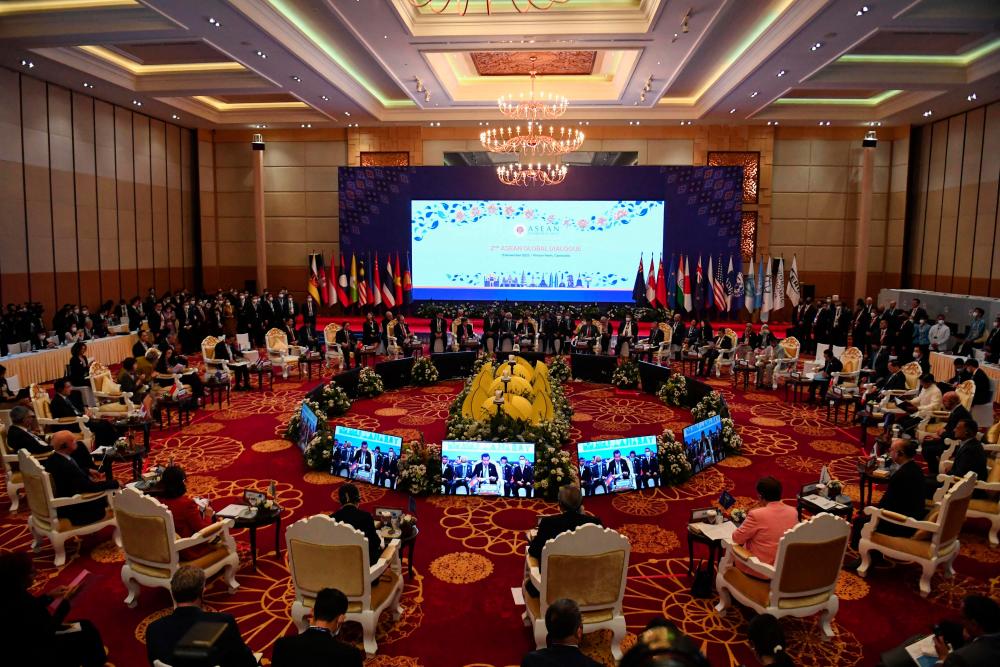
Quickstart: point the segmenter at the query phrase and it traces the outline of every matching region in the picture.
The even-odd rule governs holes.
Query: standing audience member
[[[757,506],[749,511],[745,520],[732,535],[732,541],[743,547],[765,564],[773,565],[780,540],[784,533],[799,522],[795,508],[781,502],[782,485],[775,477],[767,476],[760,479],[756,486],[759,500],[762,504]],[[742,564],[739,558],[735,562],[737,567],[750,576],[760,579],[763,575]]]
[[[69,611],[69,601],[79,590],[74,588],[60,587],[52,589],[48,594],[36,596],[31,593],[35,572],[31,556],[22,552],[0,552],[0,599],[4,600],[0,608],[0,626],[8,640],[3,648],[6,665],[37,665],[41,667],[104,667],[106,655],[101,637],[96,627],[88,620],[65,621]],[[58,598],[63,598],[54,611],[50,611],[51,604]]]
[[[748,625],[748,638],[756,656],[762,666],[793,667],[794,663],[787,653],[787,641],[778,619],[770,614],[760,614],[753,618]]]
[[[348,599],[341,591],[331,588],[323,588],[317,593],[312,611],[309,627],[303,633],[279,638],[275,643],[271,663],[272,667],[306,667],[310,666],[337,667],[362,667],[364,660],[364,654],[356,648],[335,638],[345,620],[348,607]]]
[[[222,667],[257,667],[257,661],[243,639],[233,616],[225,613],[203,611],[202,606],[206,575],[202,569],[190,566],[181,566],[171,577],[171,594],[174,601],[174,609],[172,613],[151,623],[146,630],[147,653],[150,664],[157,660],[175,667],[187,664],[176,659],[174,652],[179,642],[195,624],[205,622],[222,623],[227,627],[216,641],[212,651],[212,661],[205,663]]]
[[[555,601],[546,609],[544,621],[547,633],[546,648],[536,650],[527,654],[521,662],[521,667],[599,667],[599,663],[582,653],[579,646],[583,636],[583,627],[582,616],[576,601],[564,598]]]

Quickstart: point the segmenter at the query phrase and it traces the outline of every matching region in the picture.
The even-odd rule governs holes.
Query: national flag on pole
[[[691,278],[689,258],[684,260],[683,279],[683,298],[684,308],[686,312],[692,312],[692,303]]]
[[[358,299],[357,301],[359,308],[364,308],[369,303],[368,292],[368,287],[365,275],[365,259],[362,257],[359,268],[358,285]]]
[[[728,311],[729,305],[728,293],[723,272],[723,264],[721,254],[716,269],[714,289],[715,295],[715,308],[721,313]]]
[[[786,290],[787,295],[793,307],[798,305],[800,300],[800,287],[796,257],[794,254],[793,259],[789,274]]]
[[[756,296],[755,283],[755,276],[753,262],[753,258],[750,257],[749,271],[746,277],[744,296],[744,306],[751,315],[755,309]]]
[[[695,273],[695,282],[692,296],[693,308],[698,310],[704,307],[704,278],[700,254],[699,256]]]
[[[307,268],[309,272],[307,283],[307,293],[312,296],[317,305],[323,303],[320,296],[319,289],[319,284],[317,260],[317,253],[310,253],[308,259]]]
[[[358,285],[358,277],[356,255],[352,253],[351,271],[349,281],[349,295],[351,305],[359,304],[360,291]]]
[[[706,291],[705,308],[707,309],[711,308],[714,302],[715,281],[713,267],[713,259],[710,254],[707,262],[705,278],[706,280]]]
[[[412,281],[411,276],[410,253],[407,253],[406,268],[403,277],[402,285],[403,289],[404,301],[406,303],[412,303]]]
[[[758,271],[754,285],[754,309],[759,311],[763,306],[764,269],[764,260],[762,256],[758,265]]]
[[[376,252],[374,263],[369,255],[368,257],[369,271],[366,272],[368,276],[368,298],[369,304],[377,308],[382,303],[381,294],[381,290],[379,284],[379,274],[377,256]]]
[[[336,266],[337,262],[337,257],[336,253],[331,253],[331,261],[329,275],[329,279],[327,283],[327,305],[336,305],[338,302],[338,297],[336,287],[338,280],[338,275]]]
[[[318,253],[316,260],[318,271],[318,285],[320,298],[319,303],[324,304],[329,302],[329,287],[322,253]]]
[[[633,288],[632,296],[633,300],[637,306],[642,306],[646,302],[645,295],[646,293],[643,260],[641,255]]]
[[[730,255],[726,277],[726,284],[725,286],[727,298],[727,311],[734,308],[734,301],[737,296],[736,292],[737,288],[737,280],[733,262],[732,255]],[[742,280],[740,275],[740,288],[742,288]],[[740,299],[743,295],[739,295]]]
[[[763,266],[763,302],[760,317],[761,321],[766,322],[769,320],[769,314],[773,307],[773,291],[771,267],[772,263],[769,255],[766,262]]]
[[[346,308],[352,304],[348,294],[349,286],[349,280],[344,256],[341,252],[340,257],[340,265],[336,287],[337,296],[340,304]]]
[[[397,251],[395,261],[395,266],[393,276],[393,280],[395,303],[397,307],[403,307],[404,299],[400,266],[399,254]]]
[[[670,310],[677,310],[676,285],[676,272],[674,271],[675,257],[673,253],[667,266],[670,269],[667,273],[665,282],[666,298],[667,304]],[[661,268],[662,266],[662,257],[661,259]]]
[[[785,302],[785,289],[784,270],[783,257],[780,258],[773,285],[773,310],[779,310],[784,308]]]
[[[656,287],[656,298],[659,308],[667,308],[667,293],[666,278],[664,274],[664,268],[661,252],[658,268]]]
[[[647,278],[647,285],[645,295],[647,301],[651,307],[656,307],[657,303],[656,296],[656,283],[654,259],[651,252],[651,257],[649,271]]]
[[[382,300],[387,309],[393,308],[396,304],[394,288],[394,281],[392,267],[391,255],[386,257],[385,271],[382,277],[381,290],[382,288]]]
[[[685,263],[683,255],[679,255],[675,286],[675,293],[676,309],[684,309],[685,297],[685,276],[684,267]]]

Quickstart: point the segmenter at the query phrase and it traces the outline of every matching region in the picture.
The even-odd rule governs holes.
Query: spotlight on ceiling
[[[778,126],[780,122],[776,121],[768,121],[767,124],[769,126]]]
[[[88,82],[83,82],[83,87],[86,89],[93,89],[94,87],[94,85],[92,83]]]
[[[329,101],[329,97],[325,95],[321,95],[321,99],[324,101]]]
[[[784,69],[780,69],[782,70],[779,70],[776,76],[779,78],[780,78],[786,75],[787,73],[788,72]]]
[[[977,100],[977,96],[975,92],[974,92],[967,96],[967,101],[973,101]]]
[[[811,51],[816,51],[822,47],[824,43],[820,42],[816,42],[810,47]]]
[[[210,17],[207,22],[216,28],[221,28],[222,26],[221,22],[220,22],[216,19],[214,17]]]
[[[174,120],[180,120],[180,116],[176,114],[172,114],[171,117]]]
[[[922,116],[926,118],[927,117],[931,117],[933,114],[932,110],[927,110],[923,112]]]
[[[760,91],[753,91],[749,96],[750,98],[754,98],[758,96],[759,92]]]
[[[267,54],[260,50],[257,50],[256,53],[257,56],[263,59],[267,59]]]
[[[856,13],[856,17],[861,17],[865,14],[869,12],[869,8],[867,5],[863,5]]]
[[[142,105],[142,102],[136,99],[133,99],[132,102],[133,105],[139,107],[143,106]]]
[[[301,82],[301,78],[299,76],[295,75],[291,75],[291,79],[296,82],[299,83]]]
[[[21,59],[20,62],[21,66],[30,69],[34,68],[34,64],[31,60],[25,59]]]

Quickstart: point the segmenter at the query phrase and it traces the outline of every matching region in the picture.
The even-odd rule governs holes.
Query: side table
[[[256,534],[257,528],[264,527],[273,524],[275,525],[275,555],[280,557],[281,512],[280,508],[272,512],[266,513],[259,511],[252,517],[238,517],[234,519],[235,528],[246,528],[249,530],[252,566],[253,570],[257,572],[257,561]]]
[[[217,403],[220,410],[223,406],[223,399],[228,406],[231,402],[231,382],[228,377],[221,380],[211,376],[203,385],[207,394],[207,405]]]

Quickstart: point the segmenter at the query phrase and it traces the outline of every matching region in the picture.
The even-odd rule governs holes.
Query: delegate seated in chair
[[[51,477],[56,497],[68,497],[120,488],[117,480],[106,481],[94,471],[89,472],[77,463],[77,455],[73,454],[81,445],[71,432],[61,431],[53,435],[51,444],[54,453],[45,460],[43,465]],[[89,524],[102,519],[105,515],[108,505],[107,498],[102,496],[89,502],[65,507],[57,510],[57,515],[76,526]]]
[[[221,623],[226,627],[215,643],[212,663],[228,667],[257,667],[257,660],[242,638],[234,617],[226,613],[205,611],[202,607],[206,579],[205,572],[198,567],[182,566],[170,578],[170,591],[175,605],[172,613],[151,623],[147,628],[145,638],[148,658],[151,664],[157,660],[172,667],[184,664],[176,659],[174,652],[181,639],[196,623]]]
[[[54,382],[55,395],[49,405],[52,418],[56,419],[80,417],[88,416],[89,409],[82,410],[76,406],[70,398],[73,389],[68,379],[60,378]],[[110,423],[95,419],[88,422],[88,429],[94,433],[95,441],[98,446],[112,445],[117,437],[117,433],[114,427]],[[56,427],[60,430],[66,430],[76,433],[81,433],[81,427],[75,423],[65,425]]]
[[[527,555],[536,561],[540,561],[542,550],[546,542],[565,532],[574,530],[582,525],[593,524],[603,527],[603,523],[599,517],[584,513],[582,496],[579,487],[568,485],[560,488],[558,495],[558,505],[561,513],[557,515],[549,515],[543,516],[538,524],[537,531],[527,547]],[[530,581],[527,583],[529,592],[533,589]],[[533,594],[538,595],[536,590]]]
[[[956,429],[960,421],[971,419],[971,413],[963,406],[957,393],[953,392],[946,392],[942,397],[943,410],[948,412],[947,420],[936,434],[927,436],[921,443],[921,452],[927,464],[930,477],[934,477],[938,474],[940,457],[947,448],[946,440],[957,438]]]
[[[824,357],[824,362],[822,366],[815,374],[809,386],[809,403],[815,402],[817,390],[819,391],[820,401],[825,400],[829,386],[833,373],[839,373],[843,368],[842,363],[833,356],[833,352],[830,348],[826,348],[823,353]]]
[[[224,340],[217,343],[214,349],[214,356],[215,360],[227,362],[226,368],[233,373],[235,379],[234,390],[239,391],[251,391],[249,366],[245,361],[244,356],[237,343],[235,334],[227,334]]]
[[[579,646],[583,636],[583,619],[579,607],[575,601],[567,598],[562,598],[551,603],[545,611],[544,620],[547,647],[537,649],[527,654],[521,662],[521,667],[550,667],[554,665],[576,667],[600,667],[600,664],[581,652]]]
[[[756,487],[758,498],[763,505],[749,510],[746,519],[732,535],[732,544],[741,546],[749,556],[753,556],[766,565],[774,564],[779,544],[783,535],[798,523],[796,508],[781,503],[782,487],[779,481],[773,477],[767,475],[758,481]],[[741,560],[737,560],[734,566],[752,577],[765,578],[766,574],[749,567]]]
[[[383,550],[381,538],[376,529],[372,515],[358,507],[360,503],[360,492],[354,484],[345,483],[338,490],[338,498],[341,504],[341,508],[329,516],[337,521],[347,524],[364,534],[368,542],[370,564],[373,565],[378,561]]]

